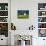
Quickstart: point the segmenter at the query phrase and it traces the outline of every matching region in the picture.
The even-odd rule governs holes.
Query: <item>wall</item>
[[[22,0],[23,1],[15,0],[11,0],[11,22],[12,22],[16,25],[17,31],[16,29],[17,34],[19,31],[19,34],[22,33],[27,34],[27,31],[29,32],[28,29],[28,27],[32,25],[32,23],[35,27],[35,30],[34,30],[36,33],[33,33],[33,35],[37,36],[37,33],[38,32],[37,29],[37,0],[33,0],[35,1],[31,0],[32,1],[29,0],[26,1]],[[21,10],[26,9],[30,10],[29,11],[29,19],[24,19],[24,20],[22,19],[18,19],[17,16],[17,12],[18,8],[19,10],[23,9]],[[26,3],[25,4],[25,2],[26,2]],[[20,32],[20,30],[21,30],[21,31]],[[16,34],[16,33],[15,32],[15,34]],[[30,34],[31,33],[29,33],[29,34]],[[33,41],[34,41],[34,40],[33,39]],[[37,43],[36,42],[36,44],[37,44]],[[26,32],[26,33],[25,33],[25,32]]]
[[[36,8],[37,4],[36,5],[37,2],[30,0],[32,1],[28,0],[30,1],[26,1],[22,0],[24,1],[12,0],[11,3],[11,15],[12,15],[11,19],[12,21],[10,22],[14,22],[14,23],[16,26],[17,30],[28,30],[29,26],[33,25],[32,24],[36,25],[34,24],[38,22],[36,22],[37,20],[37,18],[36,13],[37,15],[36,11],[37,7]],[[29,10],[29,19],[18,19],[17,16],[17,10],[24,10],[25,9]],[[25,4],[25,2],[26,2],[26,3]],[[33,4],[35,5],[32,5]],[[34,14],[33,15],[33,13],[34,13]],[[35,20],[35,18],[36,18],[36,19]]]
[[[15,31],[16,32],[18,33],[19,32],[20,35],[20,32],[22,32],[26,34],[27,33],[27,29],[29,31],[28,28],[30,26],[33,24],[35,26],[35,30],[34,29],[32,34],[33,35],[33,39],[32,40],[33,40],[33,46],[40,46],[41,44],[43,44],[42,46],[43,46],[44,44],[43,44],[43,39],[42,38],[38,38],[38,29],[37,29],[38,28],[38,18],[37,18],[38,17],[38,3],[45,3],[46,2],[46,0],[11,0],[11,22],[14,23],[15,26],[16,26],[17,30]],[[19,19],[17,18],[17,10],[19,9],[20,10],[22,9],[23,10],[23,9],[28,9],[29,10],[29,19]],[[25,33],[24,31],[26,31]],[[38,43],[40,43],[38,44]],[[21,30],[21,31],[20,30]],[[23,31],[22,31],[23,30]],[[30,34],[30,33],[29,34]],[[37,37],[36,37],[37,36]]]

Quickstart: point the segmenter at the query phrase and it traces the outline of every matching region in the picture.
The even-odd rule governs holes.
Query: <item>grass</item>
[[[29,17],[29,15],[18,15],[18,18],[21,19],[28,19]]]

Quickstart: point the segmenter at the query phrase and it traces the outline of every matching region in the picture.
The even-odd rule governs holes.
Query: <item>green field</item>
[[[29,17],[29,15],[18,15],[18,18],[21,19],[28,19]]]

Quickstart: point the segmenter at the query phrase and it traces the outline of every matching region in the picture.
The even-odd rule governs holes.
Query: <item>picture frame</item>
[[[20,19],[28,19],[29,17],[29,10],[18,10],[17,13],[17,18]]]

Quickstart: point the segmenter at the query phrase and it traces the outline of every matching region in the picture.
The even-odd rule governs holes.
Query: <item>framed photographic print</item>
[[[18,10],[17,13],[17,18],[20,19],[28,19],[29,17],[29,10]]]

